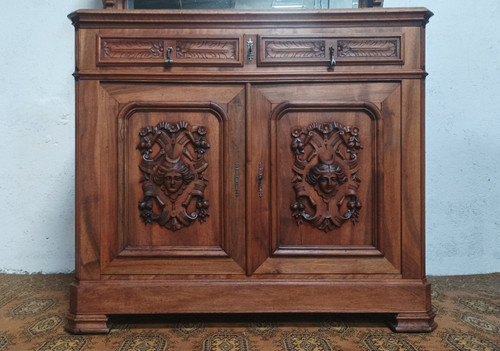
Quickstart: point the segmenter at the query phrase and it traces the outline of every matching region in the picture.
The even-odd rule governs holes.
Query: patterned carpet
[[[400,351],[433,350],[500,350],[500,273],[490,275],[435,277],[429,279],[433,285],[433,304],[437,314],[438,329],[430,334],[394,334],[384,325],[382,316],[353,315],[267,315],[251,316],[247,315],[173,316],[136,317],[125,316],[111,320],[113,328],[109,335],[76,336],[67,334],[63,329],[64,317],[68,307],[68,287],[72,279],[71,275],[0,275],[0,351],[11,350],[51,350],[64,351],[88,350],[155,351],[159,350],[244,351],[305,351],[362,350]]]

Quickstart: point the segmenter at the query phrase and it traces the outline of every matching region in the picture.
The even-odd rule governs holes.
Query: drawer
[[[228,66],[243,66],[242,41],[242,37],[224,37],[210,38],[202,37],[198,38],[188,37],[169,38],[129,37],[114,37],[98,36],[97,44],[98,46],[98,66],[113,65],[163,65],[168,64],[185,65]]]
[[[129,36],[125,37],[98,35],[97,46],[97,66],[181,66],[202,67],[244,67],[244,56],[249,54],[244,42],[243,35],[203,37],[133,37]],[[359,36],[345,36],[340,37],[327,36],[303,37],[257,36],[257,66],[330,66],[332,59],[332,54],[336,65],[404,65],[404,34],[397,35]]]
[[[378,64],[385,65],[389,64],[398,65],[404,64],[403,54],[404,37],[400,35],[390,36],[318,37],[259,37],[259,46],[258,65],[263,66],[296,65],[331,65],[332,57],[337,65],[357,65],[362,64],[369,65]]]

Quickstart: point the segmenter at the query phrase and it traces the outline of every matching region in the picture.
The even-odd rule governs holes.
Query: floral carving
[[[294,156],[293,175],[292,183],[296,194],[296,198],[291,205],[292,214],[298,225],[307,222],[314,227],[327,232],[340,227],[347,221],[354,223],[359,222],[359,212],[362,207],[361,201],[357,198],[357,190],[361,181],[358,177],[359,166],[358,159],[358,151],[362,149],[359,139],[359,131],[357,127],[344,126],[336,122],[331,123],[313,123],[306,127],[296,127],[292,132],[291,150]]]
[[[181,59],[236,59],[237,55],[237,40],[178,40],[176,46],[176,58]]]
[[[158,40],[114,39],[107,39],[102,41],[102,52],[103,58],[109,59],[110,58],[146,59],[162,59],[164,56],[164,43],[162,40]]]
[[[398,50],[399,39],[372,39],[368,40],[364,39],[350,39],[348,40],[338,40],[338,57],[399,57]]]
[[[155,126],[144,127],[139,131],[140,142],[137,148],[141,153],[142,159],[139,167],[142,173],[141,181],[144,194],[144,198],[139,203],[140,216],[145,224],[155,222],[173,232],[188,226],[196,220],[204,223],[209,215],[208,208],[210,203],[203,195],[208,182],[204,175],[208,165],[204,155],[210,147],[206,139],[207,129],[203,126],[192,126],[187,122],[181,121],[176,124],[162,122]]]
[[[325,58],[325,40],[299,40],[295,41],[291,40],[273,40],[271,41],[265,41],[265,58],[293,58],[297,59],[310,58]]]

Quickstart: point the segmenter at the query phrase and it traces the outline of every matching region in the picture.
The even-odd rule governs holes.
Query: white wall
[[[68,272],[74,269],[74,85],[71,75],[73,71],[73,28],[65,15],[78,8],[99,8],[100,0],[17,0],[5,3],[0,14],[0,29],[3,34],[0,49],[0,242],[0,272]],[[427,69],[430,74],[427,85],[427,274],[464,274],[500,271],[500,115],[495,104],[500,97],[500,38],[497,34],[500,30],[500,2],[493,0],[476,1],[386,0],[386,7],[426,6],[435,12],[427,31]]]
[[[0,31],[2,35],[0,50],[0,250],[0,272],[68,272],[74,269],[74,83],[71,75],[74,70],[74,30],[66,14],[78,8],[98,8],[99,0],[18,0],[14,1],[3,1],[0,13]]]
[[[430,0],[385,0],[385,7],[424,6],[435,12],[427,27],[426,68],[429,73],[427,78],[426,133],[426,199],[427,273],[432,274],[462,274],[500,271],[500,111],[496,105],[500,97],[500,38],[498,34],[500,27],[500,2],[496,0],[483,0],[479,1],[457,0],[434,1]]]

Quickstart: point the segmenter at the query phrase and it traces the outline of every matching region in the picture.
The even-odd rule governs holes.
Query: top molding
[[[301,22],[307,23],[308,26],[319,25],[354,26],[366,26],[381,25],[388,26],[413,25],[418,26],[426,24],[433,13],[425,8],[367,8],[365,9],[342,9],[291,11],[279,11],[275,10],[267,11],[227,10],[116,10],[112,9],[102,10],[78,10],[68,15],[75,27],[80,28],[127,26],[142,27],[175,26],[182,23],[187,23],[191,26],[199,26],[233,24],[256,26],[273,26],[290,24],[295,25]]]

